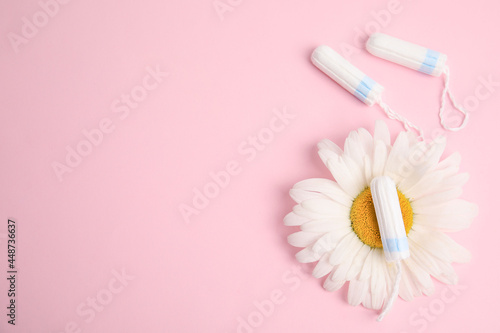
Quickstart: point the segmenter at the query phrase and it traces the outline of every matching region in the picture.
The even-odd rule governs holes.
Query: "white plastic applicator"
[[[444,129],[453,131],[457,131],[464,128],[468,122],[469,114],[464,108],[457,103],[449,88],[450,69],[446,64],[447,56],[444,54],[422,46],[415,44],[381,33],[373,33],[370,37],[366,44],[366,49],[372,54],[381,58],[401,65],[436,77],[444,73],[444,86],[441,97],[441,105],[439,114],[441,123]],[[455,109],[464,114],[464,118],[462,124],[457,127],[450,127],[445,123],[444,114],[446,95],[449,97]]]
[[[384,89],[383,87],[349,62],[332,49],[323,45],[316,48],[311,56],[311,60],[313,64],[345,89],[370,107],[379,100]]]
[[[377,320],[381,321],[390,309],[399,291],[399,286],[401,278],[401,261],[410,256],[409,247],[399,200],[396,185],[390,177],[385,176],[381,176],[373,179],[370,184],[371,193],[381,237],[384,253],[387,262],[395,262],[397,270],[396,278],[392,292]]]
[[[311,58],[312,63],[318,68],[341,86],[370,107],[374,104],[378,104],[390,119],[394,119],[400,121],[408,132],[412,128],[418,132],[420,137],[423,137],[422,130],[402,116],[392,110],[382,99],[383,87],[349,62],[344,58],[328,46],[323,45],[316,48],[313,52]]]

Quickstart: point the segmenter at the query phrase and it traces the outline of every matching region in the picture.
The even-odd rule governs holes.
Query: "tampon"
[[[421,72],[435,76],[440,76],[444,70],[447,58],[445,54],[390,36],[380,33],[375,33],[371,35],[366,44],[366,49],[372,54],[376,56]]]
[[[409,247],[397,191],[396,185],[390,177],[386,176],[380,176],[373,179],[370,184],[370,188],[383,247],[384,254],[387,262],[395,262],[397,271],[396,277],[392,292],[377,320],[381,321],[390,309],[399,291],[399,286],[401,278],[401,261],[410,256]]]
[[[400,115],[395,112],[386,104],[382,100],[381,96],[384,88],[333,50],[327,46],[322,45],[316,48],[312,53],[311,60],[314,65],[361,101],[370,106],[377,104],[381,107],[390,119],[395,119],[404,124],[405,129],[409,131],[413,127],[419,134],[423,138],[422,130]]]
[[[441,96],[441,104],[439,112],[440,121],[443,128],[453,131],[457,131],[464,128],[468,122],[469,112],[457,103],[449,88],[450,72],[446,64],[447,56],[442,53],[381,33],[375,33],[371,35],[366,44],[366,49],[372,54],[379,57],[421,72],[435,76],[440,76],[443,72],[444,76],[444,86]],[[446,124],[444,117],[444,110],[446,102],[445,103],[447,94],[455,109],[465,115],[461,125],[457,127],[451,127]]]
[[[386,261],[391,262],[405,259],[410,256],[407,238],[396,186],[391,178],[386,176],[375,177],[371,182],[370,187],[381,238]]]
[[[327,46],[322,45],[316,48],[312,54],[311,59],[313,64],[335,81],[345,89],[355,96],[360,100],[370,106],[374,104],[380,98],[384,88],[357,68],[350,63],[336,52]]]

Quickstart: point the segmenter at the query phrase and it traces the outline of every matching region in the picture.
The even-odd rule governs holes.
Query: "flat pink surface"
[[[498,159],[500,83],[498,31],[500,2],[480,0],[466,2],[421,0],[355,1],[180,1],[95,1],[3,0],[0,5],[0,219],[0,277],[7,276],[7,218],[17,221],[16,326],[7,325],[7,278],[0,281],[0,332],[32,332],[116,332],[499,332],[498,303],[500,292],[498,273],[499,197]],[[451,236],[474,254],[471,264],[454,264],[461,285],[453,290],[436,281],[436,294],[407,303],[399,298],[383,323],[376,323],[376,312],[347,304],[347,286],[332,294],[322,289],[322,281],[311,277],[312,264],[298,264],[293,256],[299,249],[289,246],[285,237],[297,229],[283,226],[282,218],[294,205],[287,192],[298,180],[331,176],[316,154],[316,142],[327,137],[341,146],[348,132],[362,126],[372,131],[376,119],[387,119],[379,108],[364,105],[316,69],[308,59],[314,47],[325,43],[344,55],[385,87],[385,102],[423,127],[428,137],[439,129],[438,109],[442,79],[424,75],[371,56],[361,46],[365,32],[377,30],[447,53],[452,75],[451,86],[459,102],[467,101],[473,110],[467,129],[449,134],[445,156],[457,150],[463,155],[461,171],[471,173],[462,198],[478,203],[481,212],[470,229]],[[393,136],[403,128],[396,122],[387,120]],[[189,218],[179,212],[194,202]],[[200,199],[197,191],[209,191],[209,199]],[[264,139],[252,147],[252,138],[259,134]],[[275,118],[287,109],[288,119]],[[457,117],[448,109],[449,121]],[[232,172],[223,178],[221,170]]]

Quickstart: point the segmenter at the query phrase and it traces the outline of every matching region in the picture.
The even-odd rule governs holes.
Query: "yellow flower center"
[[[350,212],[351,226],[356,234],[363,243],[373,248],[382,248],[382,243],[373,202],[370,188],[366,187],[354,200]],[[398,190],[397,191],[400,205],[406,232],[408,235],[413,223],[413,211],[409,200]]]

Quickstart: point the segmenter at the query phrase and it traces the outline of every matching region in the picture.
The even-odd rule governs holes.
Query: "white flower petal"
[[[325,233],[334,231],[339,232],[343,232],[347,227],[349,232],[352,230],[347,220],[337,219],[320,219],[318,220],[313,220],[305,223],[300,226],[302,231],[318,233]]]
[[[299,226],[304,223],[307,222],[311,221],[311,219],[310,218],[298,215],[294,212],[292,211],[285,216],[284,220],[284,224],[287,226]]]
[[[449,254],[448,255],[451,259],[452,262],[462,263],[466,263],[470,262],[471,258],[471,253],[465,248],[457,243],[448,236],[442,233],[438,233],[436,237],[442,242],[444,243],[446,247]]]
[[[383,253],[380,251],[374,253],[372,268],[371,281],[371,299],[372,303],[371,308],[376,309],[380,309],[386,296],[386,283],[383,269],[383,265],[386,265],[385,259],[383,257]]]
[[[427,268],[428,272],[434,277],[440,281],[447,284],[457,284],[458,278],[453,268],[450,263],[444,261],[430,254],[426,249],[421,247],[410,238],[409,239],[410,249],[411,255],[415,260],[420,265]]]
[[[397,185],[403,178],[405,171],[406,164],[409,147],[407,132],[401,132],[398,136],[388,156],[385,167],[384,174],[392,178]]]
[[[358,165],[364,165],[364,159],[366,156],[371,157],[373,153],[373,139],[370,133],[361,127],[359,130],[350,132],[348,137],[345,142],[344,147],[344,155],[349,157]]]
[[[404,193],[405,192],[419,182],[422,177],[430,170],[434,169],[438,164],[439,159],[443,153],[446,143],[446,139],[438,140],[429,143],[423,142],[419,142],[413,146],[410,145],[406,158],[400,162],[401,180],[398,185]]]
[[[289,244],[296,247],[306,247],[315,243],[322,235],[321,233],[311,232],[299,231],[288,236],[287,239]]]
[[[442,180],[441,184],[440,184],[442,188],[452,188],[457,187],[461,188],[466,184],[470,177],[468,173],[462,173],[460,174],[456,174],[448,177]]]
[[[330,264],[335,266],[341,263],[353,250],[360,242],[357,238],[357,236],[352,232],[342,239],[332,254],[330,258]]]
[[[326,139],[324,139],[320,141],[317,146],[318,148],[318,150],[324,150],[322,149],[329,150],[340,156],[344,153],[343,152],[341,148],[330,140]]]
[[[335,249],[341,240],[351,233],[352,233],[352,229],[349,227],[343,227],[345,228],[338,229],[332,232],[327,233],[317,240],[312,246],[312,250],[317,253],[321,255],[327,252],[330,252]]]
[[[437,276],[433,276],[437,279],[442,282],[450,285],[454,285],[458,284],[458,276],[450,263],[440,262],[441,274]]]
[[[372,156],[373,152],[374,145],[374,141],[372,135],[366,129],[362,128],[361,127],[358,131],[360,142],[366,155]]]
[[[363,306],[369,309],[373,309],[372,305],[372,301],[371,286],[372,285],[368,284],[371,281],[367,281],[367,282],[368,286],[368,292],[366,292],[364,296],[365,296],[362,302]]]
[[[439,271],[440,269],[436,262],[424,251],[421,250],[417,243],[413,241],[412,237],[408,237],[409,246],[412,259],[416,262],[421,266],[426,268],[426,269],[431,275],[435,276],[440,274]]]
[[[412,147],[410,146],[405,158],[401,159],[399,168],[400,172],[401,180],[397,185],[405,192],[416,184],[428,171],[431,167],[431,163],[429,161],[429,156],[425,154],[429,151],[432,151],[425,142],[420,142]]]
[[[318,154],[324,165],[328,167],[328,163],[335,161],[338,161],[340,157],[335,153],[330,150],[324,149],[322,149],[318,151]]]
[[[446,191],[436,193],[428,195],[424,197],[414,200],[411,204],[413,211],[417,213],[423,208],[424,209],[427,207],[440,205],[451,201],[459,197],[462,193],[462,188],[453,188]]]
[[[325,140],[320,141],[317,146],[318,148],[318,154],[325,165],[327,166],[329,161],[335,161],[339,159],[343,154],[343,151],[336,144],[331,141],[327,139],[323,139]]]
[[[343,191],[337,183],[328,179],[314,178],[302,181],[296,184],[292,189],[320,193],[345,206],[350,208],[352,205],[353,198],[348,195],[345,191]]]
[[[365,260],[359,276],[359,280],[365,280],[369,278],[371,273],[371,268],[373,261],[374,252],[379,251],[379,249],[370,249],[370,251]]]
[[[362,190],[368,186],[369,186],[369,182],[368,184],[363,176],[364,174],[364,164],[358,164],[353,161],[350,157],[344,155],[343,160],[344,162],[347,167],[355,177],[359,180],[360,190],[357,194]]]
[[[461,160],[461,158],[460,153],[456,152],[439,162],[435,169],[436,170],[458,170]]]
[[[420,290],[426,295],[430,295],[434,293],[434,284],[428,272],[414,261],[411,256],[405,260],[406,265],[408,268],[410,276],[412,276],[412,280],[414,281],[414,288]],[[418,295],[413,295],[416,296]]]
[[[385,146],[390,146],[391,142],[389,128],[388,130],[387,124],[383,121],[379,121],[381,120],[375,122],[374,136],[373,137],[374,142],[378,141],[379,140],[383,142]]]
[[[402,268],[402,271],[400,283],[398,295],[404,300],[408,302],[412,301],[414,297],[412,289],[409,281],[408,274],[405,268]]]
[[[372,169],[371,160],[368,155],[365,155],[364,158],[364,162],[363,164],[364,168],[364,172],[365,182],[367,185],[370,184],[371,181],[373,177],[372,174]]]
[[[414,226],[420,225],[437,229],[448,232],[454,232],[463,230],[469,227],[476,216],[478,212],[477,205],[468,202],[460,199],[457,199],[438,206],[421,207],[419,211],[414,213]]]
[[[426,161],[425,161],[427,165],[425,166],[426,170],[428,164],[429,168],[433,168],[437,167],[437,166],[446,146],[446,137],[442,136],[437,138],[436,138],[431,144],[429,148],[425,152],[425,156],[427,157]]]
[[[415,214],[430,215],[434,216],[445,215],[458,215],[456,214],[466,215],[469,217],[475,217],[478,212],[477,205],[471,203],[461,199],[455,199],[438,206],[435,205],[423,207],[420,207],[419,211]]]
[[[329,262],[330,253],[324,253],[318,262],[313,270],[312,275],[316,278],[320,278],[332,272],[333,267]]]
[[[365,186],[364,181],[361,176],[361,170],[357,167],[351,168],[347,166],[346,162],[351,164],[348,158],[343,158],[336,161],[329,161],[327,165],[328,168],[341,188],[351,197],[354,198],[363,190]]]
[[[373,157],[372,175],[373,177],[377,177],[383,175],[386,163],[388,151],[387,147],[382,141],[378,140],[379,141],[375,141],[375,143]]]
[[[297,253],[296,254],[296,259],[301,263],[308,263],[317,261],[321,258],[320,257],[317,253],[312,250],[310,246],[308,246],[302,250]]]
[[[445,171],[434,171],[426,174],[417,182],[413,186],[403,189],[406,197],[414,199],[418,199],[424,196],[435,192],[437,188],[441,189],[440,185],[445,177]]]
[[[354,258],[353,262],[349,270],[346,275],[346,280],[350,281],[358,277],[359,273],[360,274],[363,267],[366,259],[371,249],[370,247],[362,243],[362,247]]]
[[[382,265],[384,277],[385,285],[386,286],[385,295],[383,302],[385,303],[387,300],[389,296],[392,293],[396,276],[396,268],[394,263],[384,263],[386,264]]]
[[[360,281],[358,280],[352,280],[349,282],[348,299],[348,303],[353,306],[355,306],[359,305],[366,296],[365,296],[368,291],[369,284],[369,280]]]
[[[344,146],[344,154],[350,157],[356,164],[361,165],[363,164],[363,159],[365,154],[359,135],[356,131],[352,131],[346,139]]]
[[[306,200],[318,198],[327,199],[327,198],[324,194],[317,192],[313,192],[292,188],[289,192],[290,197],[297,203],[300,204],[301,202]]]
[[[418,144],[420,142],[416,133],[412,131],[411,131],[409,132],[408,133],[408,138],[410,146],[412,146]]]
[[[468,174],[464,173],[458,174],[458,165],[440,170],[429,171],[411,186],[407,186],[403,191],[408,198],[418,199],[436,192],[442,192],[454,188],[461,188],[467,181],[469,177]]]
[[[349,219],[350,213],[350,208],[340,204],[332,200],[328,199],[318,198],[314,198],[316,199],[311,199],[301,202],[301,206],[308,211],[326,217],[340,218]]]
[[[321,219],[330,218],[327,216],[323,216],[325,215],[321,214],[308,210],[305,208],[300,204],[293,206],[293,213],[298,216],[307,219],[307,221],[309,221],[317,219]]]
[[[449,263],[456,262],[464,263],[470,261],[471,256],[469,251],[454,241],[449,237],[441,232],[434,230],[430,228],[416,225],[412,228],[411,239],[415,242],[422,248],[424,248],[431,255],[441,260]]]
[[[364,245],[362,242],[358,241],[353,243],[354,244],[347,253],[347,255],[343,261],[338,265],[334,271],[334,274],[332,275],[332,279],[337,280],[348,280],[347,278],[347,274],[351,267],[355,257],[357,256]]]
[[[412,301],[415,296],[420,296],[421,294],[420,289],[416,285],[413,278],[412,274],[405,261],[403,261],[401,279],[399,291],[399,296],[406,301]]]
[[[335,291],[339,289],[344,285],[345,281],[346,280],[332,280],[331,276],[332,277],[334,273],[335,272],[332,272],[325,281],[323,285],[324,288],[329,291]]]
[[[343,281],[343,282],[347,281],[345,278],[346,273],[350,266],[350,263],[346,262],[344,262],[339,265],[335,267],[334,268],[332,274],[331,273],[328,279],[328,280],[332,280],[332,282],[336,285],[338,282]],[[325,283],[326,285],[326,280]]]

